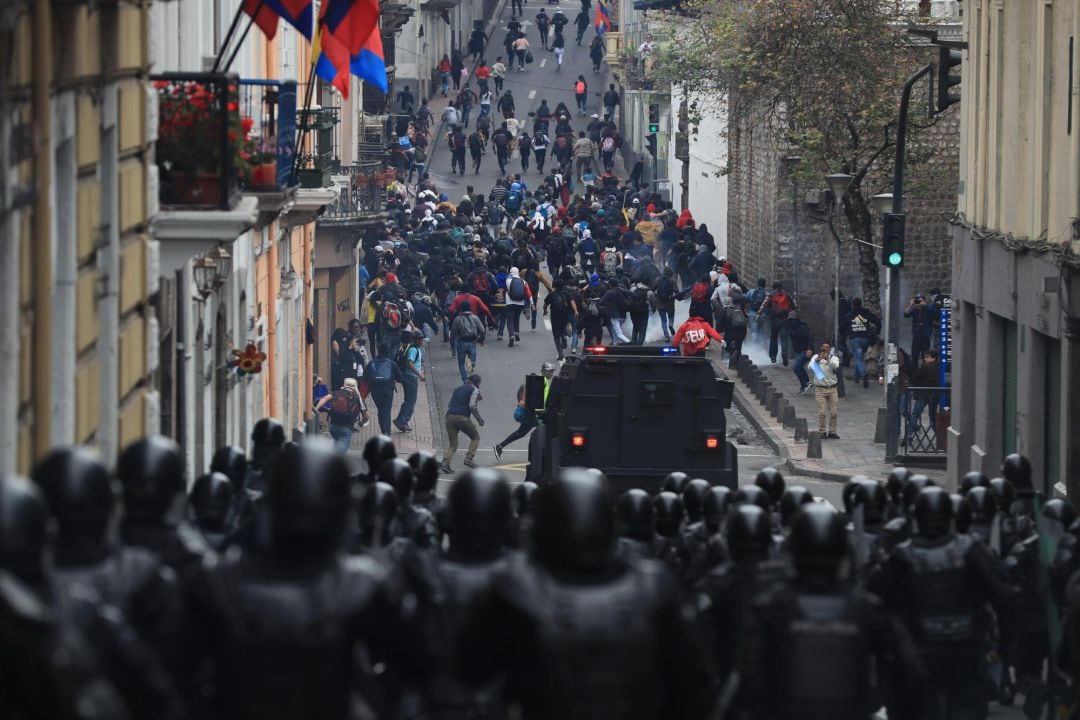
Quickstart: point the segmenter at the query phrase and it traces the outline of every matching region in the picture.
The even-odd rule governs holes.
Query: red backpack
[[[472,283],[472,287],[475,294],[485,294],[489,292],[490,286],[487,273],[482,272],[478,272],[473,274]]]

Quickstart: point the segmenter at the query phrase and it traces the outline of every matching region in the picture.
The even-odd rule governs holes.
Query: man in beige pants
[[[458,433],[464,433],[470,440],[463,464],[471,468],[477,467],[473,460],[479,444],[479,432],[472,418],[482,427],[484,423],[477,406],[482,397],[479,391],[481,380],[479,375],[473,374],[451,394],[445,419],[448,443],[440,468],[441,471],[448,474],[453,472],[450,462],[457,449]]]
[[[819,430],[822,438],[839,439],[837,432],[838,408],[837,374],[839,370],[840,361],[838,356],[831,354],[832,348],[828,342],[823,342],[820,347],[820,352],[812,358],[808,364],[810,368],[819,412]],[[828,432],[826,432],[826,420],[828,416]]]

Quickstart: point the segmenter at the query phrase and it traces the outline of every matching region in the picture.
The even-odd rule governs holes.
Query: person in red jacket
[[[494,327],[496,321],[487,305],[478,297],[470,292],[466,286],[452,302],[448,309],[449,314],[451,318],[456,317],[457,313],[465,306],[469,308],[475,315],[488,318]]]
[[[695,222],[689,209],[684,209],[676,221],[676,228],[680,230],[687,228],[695,228]]]
[[[680,326],[672,340],[672,345],[680,348],[681,355],[688,356],[703,355],[709,344],[710,338],[719,342],[723,340],[723,336],[713,328],[711,324],[699,317],[692,316]]]

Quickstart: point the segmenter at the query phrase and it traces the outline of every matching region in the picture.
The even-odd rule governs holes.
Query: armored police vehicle
[[[549,386],[545,403],[543,377],[526,378],[527,405],[539,409],[540,424],[530,437],[527,479],[539,483],[549,482],[560,467],[578,466],[602,469],[618,491],[636,487],[655,493],[666,473],[677,470],[732,488],[738,487],[737,449],[726,439],[725,411],[731,404],[734,383],[718,376],[706,357],[682,357],[677,348],[648,346],[588,347],[582,357],[570,356]]]

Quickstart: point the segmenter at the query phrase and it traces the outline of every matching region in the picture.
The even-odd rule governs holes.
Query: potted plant
[[[167,204],[219,206],[226,200],[231,178],[227,176],[230,163],[234,173],[246,164],[245,130],[239,114],[236,85],[194,80],[157,80],[154,84],[159,100],[159,129],[156,147],[156,155],[162,178],[162,201]],[[225,113],[226,151],[229,155],[224,155],[222,146],[223,112]]]

